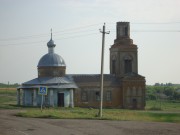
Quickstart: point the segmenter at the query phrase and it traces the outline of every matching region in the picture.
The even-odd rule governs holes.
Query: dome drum
[[[60,77],[65,76],[66,67],[64,66],[60,66],[62,67],[38,67],[38,77]]]

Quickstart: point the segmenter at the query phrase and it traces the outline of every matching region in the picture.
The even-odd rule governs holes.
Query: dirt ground
[[[180,133],[180,124],[171,123],[149,122],[126,121],[119,121],[99,120],[78,120],[56,119],[47,119],[23,118],[14,116],[12,115],[22,110],[0,110],[0,135],[179,135]]]

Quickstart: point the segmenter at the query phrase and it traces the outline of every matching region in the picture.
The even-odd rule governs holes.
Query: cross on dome
[[[48,48],[51,48],[56,46],[56,45],[52,39],[52,28],[51,30],[51,38],[49,42],[47,44]]]

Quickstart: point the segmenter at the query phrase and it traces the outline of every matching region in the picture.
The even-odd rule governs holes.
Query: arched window
[[[133,91],[132,95],[135,96],[136,96],[136,89],[137,88],[133,87]]]
[[[129,87],[127,89],[127,96],[130,96],[131,95],[131,91]]]
[[[112,60],[112,74],[115,74],[116,70],[116,60]]]
[[[125,27],[125,36],[128,36],[128,27]]]
[[[128,55],[124,57],[124,65],[125,71],[124,69],[125,73],[129,73],[132,72],[132,60],[131,56]]]
[[[114,55],[111,55],[111,74],[116,74],[116,54],[112,54]]]
[[[127,60],[123,61],[125,62],[125,73],[129,73],[132,72],[132,60]]]
[[[138,94],[138,96],[142,96],[142,89],[143,88],[139,87]]]
[[[88,100],[88,92],[83,90],[82,92],[81,90],[81,101],[83,102],[87,102]]]

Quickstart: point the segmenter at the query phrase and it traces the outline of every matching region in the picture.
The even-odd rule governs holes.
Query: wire
[[[156,22],[152,22],[150,23],[144,22],[140,22],[138,23],[130,23],[133,24],[179,24],[180,22],[158,22],[160,23]]]
[[[180,30],[133,30],[130,32],[180,32]],[[116,30],[109,30],[112,32],[116,32]]]
[[[64,34],[63,35],[67,33],[67,34],[70,33],[75,33],[82,32],[82,28],[87,29],[86,31],[91,31],[93,30],[88,30],[90,26],[91,27],[96,26],[100,24],[101,23],[96,23],[98,24],[84,25],[86,26],[71,28],[58,31],[54,31],[53,34],[56,33],[60,33]],[[4,41],[15,40],[20,40],[24,39],[33,38],[45,37],[49,36],[48,32],[47,34],[42,34],[32,35],[26,36],[16,37],[8,38],[0,39],[0,41]],[[83,31],[85,31],[84,29]],[[65,32],[63,33],[61,32]],[[81,30],[78,30],[79,29]],[[67,32],[68,31],[70,32]]]
[[[180,22],[148,22],[150,23],[146,22],[129,22],[132,24],[144,24],[151,25],[151,24],[155,25],[162,24],[180,24]],[[113,24],[113,25],[117,23],[112,22],[108,22],[105,24]],[[122,22],[123,22],[123,21],[122,20]]]
[[[41,43],[45,43],[47,41],[38,41],[36,42],[25,42],[10,44],[6,44],[0,45],[1,46],[9,46],[14,45],[12,46],[21,45],[25,45],[34,44]],[[93,35],[97,35],[100,33],[97,32],[95,33],[83,34],[75,36],[71,36],[62,38],[54,39],[57,40],[62,40],[71,38],[75,38],[87,36]],[[42,44],[38,44],[40,45]]]
[[[82,32],[82,27],[84,32],[89,31],[93,31],[94,29],[93,30],[89,30],[90,27],[99,26],[100,24],[104,24],[102,23],[95,23],[97,24],[85,25],[80,27],[76,27],[72,28],[74,27],[68,29],[64,29],[59,31],[54,31],[53,34],[60,33],[62,34],[60,35],[64,35],[69,33],[73,34],[71,33],[77,33]],[[8,41],[19,40],[33,38],[47,37],[50,35],[47,33],[45,34],[40,34],[34,35],[24,36],[16,37],[8,38],[0,39],[0,42],[4,41]],[[146,25],[155,24],[179,24],[180,22],[162,22],[158,23],[154,22],[149,23],[145,22],[139,22],[135,23],[133,22],[130,24],[148,24]],[[117,23],[112,22],[108,22],[105,24],[113,24],[113,25]]]
[[[22,40],[26,39],[35,38],[48,37],[49,35],[50,34],[45,34],[41,36],[39,35],[33,36],[23,37],[13,38],[1,39],[0,42],[4,42],[9,41],[7,42],[12,41]],[[75,32],[71,31],[62,33],[58,32],[55,32],[60,34],[54,34],[53,32],[53,37],[57,36],[58,35],[62,36],[63,35],[71,34],[71,35],[79,33],[89,32],[94,31],[98,31],[96,30],[92,29],[94,30],[85,30],[73,31]]]
[[[134,30],[131,32],[180,32],[180,30]]]
[[[99,27],[98,26],[103,23],[98,23],[96,24],[86,25],[84,26],[71,28],[53,32],[53,37],[62,36],[59,38],[52,38],[56,40],[61,40],[66,39],[75,38],[87,36],[98,34],[99,34],[98,31]],[[28,41],[17,43],[4,43],[6,42],[15,41],[20,40],[21,41],[32,38],[34,39],[37,38],[44,38],[50,35],[48,34],[36,34],[38,35],[33,35],[18,37],[2,39],[0,39],[0,42],[5,42],[2,44],[0,46],[18,45],[25,45],[32,44],[43,43],[47,41],[43,40],[34,42],[28,42]],[[133,30],[130,32],[180,32],[180,30]],[[135,24],[169,24],[180,23],[180,22],[169,22],[165,23],[132,23]],[[117,31],[115,29],[111,29],[112,34],[113,33]],[[92,28],[95,27],[96,25],[96,28]],[[108,24],[110,23],[109,21]],[[115,24],[114,22],[113,24]],[[64,38],[63,36],[64,34]],[[95,32],[96,31],[98,32]],[[92,33],[89,33],[90,32]]]

